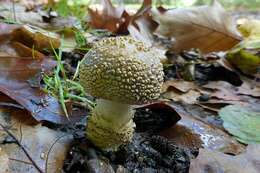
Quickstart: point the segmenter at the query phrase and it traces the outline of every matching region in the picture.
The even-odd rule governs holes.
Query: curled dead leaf
[[[0,29],[2,28],[4,30],[0,30],[0,48],[0,52],[4,52],[10,56],[20,56],[24,57],[43,58],[44,56],[43,52],[47,49],[55,48],[59,48],[60,44],[60,40],[59,40],[58,36],[44,30],[34,27],[26,25],[17,25],[1,23],[0,25]]]
[[[115,33],[127,33],[127,27],[130,21],[130,15],[125,9],[122,5],[116,7],[112,4],[111,0],[102,0],[101,7],[101,9],[95,8],[97,9],[89,8],[88,9],[90,19],[89,24],[94,28],[101,29],[105,29]]]
[[[112,4],[111,0],[102,0],[101,7],[100,9],[96,8],[97,9],[89,8],[89,18],[90,16],[89,22],[91,27],[98,29],[105,29],[111,32],[119,34],[126,34],[130,33],[134,38],[150,43],[152,43],[152,32],[157,26],[156,22],[153,21],[150,12],[151,7],[152,3],[152,0],[144,0],[142,5],[136,13],[132,13],[126,10],[124,6],[121,3],[117,8]]]
[[[204,53],[215,51],[224,51],[229,49],[241,41],[241,37],[239,33],[236,28],[236,25],[232,18],[223,8],[218,1],[214,0],[212,5],[208,6],[203,6],[187,8],[180,8],[169,10],[162,10],[158,9],[152,10],[153,19],[160,24],[155,33],[161,35],[165,37],[173,37],[177,41],[173,45],[172,50],[177,51],[187,50],[191,48],[198,48]]]

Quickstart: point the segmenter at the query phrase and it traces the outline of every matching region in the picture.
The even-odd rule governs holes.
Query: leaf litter
[[[48,13],[42,7],[43,3],[32,5],[27,13],[22,5],[16,4],[16,19],[10,5],[1,1],[0,16],[4,19],[0,26],[0,59],[3,63],[2,71],[3,75],[0,84],[1,92],[9,96],[11,100],[1,98],[1,106],[7,106],[11,108],[12,115],[5,115],[2,123],[6,122],[6,117],[11,117],[11,121],[3,125],[18,139],[22,135],[21,145],[17,147],[17,142],[6,132],[2,131],[0,158],[5,164],[6,171],[15,170],[22,173],[25,169],[35,171],[35,162],[43,171],[53,172],[63,169],[64,172],[119,172],[128,171],[151,172],[159,170],[165,172],[198,172],[209,169],[215,172],[222,171],[227,168],[236,172],[244,169],[230,166],[227,161],[234,164],[243,163],[247,165],[246,169],[251,173],[260,169],[251,152],[257,153],[258,146],[246,146],[238,142],[247,143],[256,143],[254,136],[256,131],[245,128],[252,125],[251,114],[245,114],[244,106],[259,106],[259,96],[258,71],[253,76],[241,68],[241,63],[235,64],[227,58],[226,51],[232,54],[231,48],[238,44],[246,43],[247,49],[243,44],[242,48],[245,52],[254,45],[254,51],[250,51],[254,56],[259,54],[259,47],[255,47],[257,40],[257,22],[253,21],[237,28],[235,21],[229,13],[225,11],[218,1],[206,6],[187,8],[166,9],[162,7],[154,8],[151,0],[144,0],[141,8],[135,12],[130,12],[125,9],[124,5],[114,6],[110,0],[102,0],[104,9],[98,9],[88,8],[89,18],[84,20],[81,13],[82,6],[78,6],[79,11],[80,25],[75,18],[60,13],[60,9],[49,9]],[[85,137],[85,119],[95,100],[84,92],[77,82],[77,68],[78,64],[93,43],[105,37],[116,36],[120,34],[129,34],[135,38],[161,49],[166,52],[167,58],[163,60],[165,76],[165,81],[162,94],[159,102],[146,105],[136,108],[135,119],[137,132],[132,143],[122,147],[116,152],[103,152],[93,146]],[[227,110],[233,105],[237,105],[242,112],[239,118],[232,116],[232,110]],[[50,150],[50,163],[58,163],[49,165],[46,161],[46,150],[53,147],[58,148]],[[33,163],[25,157],[22,148],[26,150],[33,159]],[[68,141],[64,143],[60,139],[63,135],[68,136]],[[53,30],[56,34],[48,34],[41,29]],[[27,113],[17,112],[17,109],[26,108]],[[72,46],[67,48],[60,46],[62,42]],[[68,110],[69,120],[65,117],[64,110]],[[44,150],[39,156],[38,147]],[[252,61],[253,65],[258,66],[257,61]],[[230,127],[240,130],[231,131]],[[231,156],[223,153],[233,154],[237,156]],[[32,26],[23,24],[29,22]],[[71,35],[68,40],[65,35]],[[243,135],[248,132],[252,135]],[[24,121],[25,117],[30,123]],[[249,121],[240,120],[244,118]]]

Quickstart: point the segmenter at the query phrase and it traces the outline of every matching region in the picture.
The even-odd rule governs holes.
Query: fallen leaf
[[[151,0],[144,0],[141,7],[136,13],[132,13],[126,10],[122,3],[116,7],[112,4],[111,0],[101,0],[101,9],[95,8],[97,9],[89,8],[89,15],[90,17],[89,22],[91,27],[98,29],[105,29],[111,32],[119,34],[126,34],[130,33],[134,38],[150,43],[152,43],[152,33],[151,31],[155,29],[157,25],[152,19],[150,13],[152,2]]]
[[[17,139],[25,149],[30,156],[37,165],[43,172],[47,172],[52,173],[61,172],[63,165],[63,163],[69,149],[73,137],[69,134],[64,133],[59,131],[55,131],[46,127],[42,126],[41,124],[35,125],[27,124],[28,120],[23,117],[19,117],[22,119],[17,119],[17,112],[10,111],[1,109],[0,116],[1,124],[5,126]],[[35,168],[32,163],[25,154],[21,147],[17,145],[13,139],[5,132],[5,130],[1,129],[0,134],[1,147],[4,152],[8,155],[8,166],[11,172],[22,173],[26,172],[29,173],[33,173],[38,172]],[[7,140],[11,140],[9,142],[3,145],[2,143]]]
[[[241,155],[233,156],[229,155],[219,152],[206,149],[200,149],[199,154],[197,158],[192,160],[191,163],[189,172],[192,173],[246,173],[259,173],[260,167],[260,145],[249,145],[244,153],[240,154]]]
[[[238,29],[243,36],[244,37],[247,39],[251,40],[260,39],[260,20],[252,19],[253,20],[246,19],[238,28]]]
[[[0,57],[0,92],[4,93],[11,98],[28,110],[37,121],[50,121],[56,123],[69,123],[68,119],[65,117],[60,105],[57,99],[49,95],[43,91],[39,88],[32,87],[29,82],[33,77],[36,83],[40,83],[42,73],[46,73],[52,70],[55,66],[56,62],[48,58],[40,59],[27,58],[15,57]],[[77,121],[79,117],[76,115],[75,117],[71,115],[70,120],[73,121]]]
[[[232,105],[237,104],[246,106],[247,105],[255,105],[259,104],[259,100],[257,98],[259,94],[258,91],[258,86],[255,82],[255,81],[243,78],[243,84],[240,86],[234,86],[224,81],[214,81],[202,86],[202,88],[201,92],[203,92],[203,89],[210,89],[211,91],[209,92],[210,100],[200,103],[213,104],[234,104]]]
[[[241,41],[240,35],[236,28],[236,25],[232,18],[223,8],[218,1],[214,0],[212,5],[208,6],[193,7],[185,9],[186,8],[180,8],[169,10],[164,11],[157,9],[152,11],[153,19],[160,24],[155,33],[166,37],[173,37],[176,41],[172,48],[174,51],[178,51],[187,50],[193,48],[198,48],[204,53],[216,51],[224,51],[229,49]]]
[[[199,87],[193,82],[192,82],[181,80],[169,80],[165,82],[162,87],[162,92],[165,92],[172,87],[176,89],[181,92],[186,93],[191,90],[193,89],[197,89]]]
[[[233,135],[241,142],[247,144],[249,144],[260,143],[260,109],[256,107],[244,107],[240,105],[230,105],[232,106],[227,106],[223,108],[219,111],[219,114],[223,121],[223,125],[226,130]]]
[[[200,91],[191,90],[186,93],[179,93],[179,91],[176,92],[175,90],[172,89],[168,90],[168,91],[164,93],[162,97],[166,99],[167,99],[177,102],[188,104],[194,104],[198,102],[197,98],[202,95],[201,94]]]
[[[121,5],[117,7],[116,7],[112,4],[111,0],[102,0],[101,2],[102,10],[98,9],[94,9],[90,8],[88,10],[90,19],[89,23],[91,27],[99,29],[106,29],[112,32],[117,33],[124,33],[128,32],[127,29],[127,27],[130,21],[130,17],[129,13],[126,12],[125,8]]]
[[[181,116],[181,120],[175,125],[171,127],[160,132],[160,134],[166,137],[174,143],[174,144],[186,147],[196,148],[201,148],[201,147],[213,150],[221,151],[221,152],[237,154],[244,150],[244,146],[239,143],[234,139],[227,134],[222,130],[208,123],[202,121],[195,116],[190,114],[190,113],[175,106],[173,106],[176,112]]]
[[[0,3],[0,17],[5,20],[4,21],[12,23],[27,24],[31,25],[45,29],[52,31],[62,30],[65,28],[71,28],[75,26],[76,21],[76,17],[72,17],[70,16],[66,18],[64,17],[59,17],[61,16],[54,17],[49,21],[45,22],[44,18],[47,12],[46,11],[42,11],[41,8],[35,8],[34,10],[30,10],[28,11],[25,6],[20,3],[15,3],[14,6],[15,11],[13,11],[13,3],[9,1],[1,0]]]
[[[236,93],[243,95],[247,95],[255,97],[260,97],[260,86],[255,83],[253,82],[255,81],[249,81],[251,82],[245,81],[244,81],[242,85],[239,87],[237,89]]]
[[[227,101],[242,101],[242,98],[238,95],[235,93],[236,87],[224,81],[213,81],[207,84],[202,86],[202,87],[207,89],[211,89],[213,90],[210,96],[215,98]]]
[[[9,168],[9,160],[8,156],[2,148],[0,146],[0,163],[1,173],[10,173]]]
[[[55,49],[60,47],[60,40],[59,36],[53,33],[34,26],[24,25],[16,29],[12,32],[12,40],[22,43],[28,47],[32,48],[41,52],[43,52],[45,49],[52,50],[52,47],[55,48]]]
[[[142,5],[140,9],[133,15],[130,22],[129,21],[128,30],[129,32],[132,37],[138,40],[140,40],[146,43],[147,44],[153,45],[154,44],[153,37],[153,32],[154,32],[158,25],[155,21],[154,22],[151,15],[152,1],[150,0],[144,0]]]
[[[251,75],[258,75],[255,73],[259,73],[260,62],[260,58],[259,54],[260,50],[260,31],[259,33],[260,25],[260,20],[246,20],[243,24],[238,27],[239,31],[241,32],[245,39],[228,52],[226,58],[232,65],[242,71],[243,73]]]
[[[131,36],[136,39],[146,43],[146,44],[151,46],[154,43],[153,38],[152,29],[153,27],[151,23],[152,20],[148,20],[148,19],[144,17],[146,16],[142,16],[140,17],[133,22],[135,23],[130,23],[128,27],[128,30]]]
[[[186,147],[201,148],[201,147],[213,150],[216,150],[227,153],[231,153],[236,154],[241,152],[244,148],[244,146],[240,144],[233,139],[231,137],[221,130],[217,128],[197,120],[189,116],[181,115],[182,119],[174,126],[168,129],[161,132],[160,134],[166,137],[172,141],[176,144]]]
[[[26,25],[17,25],[10,24],[0,23],[0,28],[6,29],[4,30],[0,30],[0,52],[3,52],[11,56],[33,57],[36,58],[43,58],[44,56],[43,52],[47,50],[51,50],[53,46],[53,48],[59,48],[60,44],[60,41],[58,36],[50,32],[48,32],[39,28],[34,27]],[[8,29],[8,32],[4,31]]]
[[[30,11],[26,12],[26,7],[16,2],[14,6],[15,12],[13,10],[13,3],[9,1],[1,1],[0,4],[0,16],[8,21],[19,23],[32,24],[36,24],[35,26],[43,27],[44,26],[48,25],[48,24],[43,22],[42,17],[39,13],[32,11]]]
[[[239,49],[235,48],[235,49],[228,52],[227,57],[226,57],[229,62],[243,72],[243,73],[251,75],[258,73],[260,65],[260,57],[258,54],[260,51],[260,38],[259,40],[259,46],[256,50],[237,48]]]

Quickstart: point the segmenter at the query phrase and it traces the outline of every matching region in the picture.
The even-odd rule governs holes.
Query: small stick
[[[27,157],[31,162],[35,168],[36,168],[39,173],[44,173],[41,169],[35,162],[31,157],[24,147],[23,146],[18,140],[5,126],[0,123],[0,127],[11,137],[13,138],[18,146],[21,147],[21,148],[24,152]]]
[[[15,3],[15,1],[13,0],[12,3],[12,8],[14,20],[16,22],[17,21],[16,18]]]
[[[25,161],[16,159],[14,158],[9,158],[9,160],[10,160],[22,163],[30,165],[32,165],[32,163],[30,162]]]

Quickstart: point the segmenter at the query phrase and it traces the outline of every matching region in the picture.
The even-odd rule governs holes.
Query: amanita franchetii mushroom
[[[121,145],[130,142],[133,136],[134,129],[135,125],[132,119],[134,114],[132,106],[148,103],[158,98],[160,94],[161,86],[163,82],[163,68],[160,60],[165,56],[155,48],[147,46],[142,42],[136,40],[130,37],[126,36],[124,37],[116,37],[106,38],[96,43],[92,48],[85,56],[80,65],[79,70],[79,75],[80,81],[86,92],[97,98],[97,105],[92,111],[87,124],[87,136],[93,143],[93,144],[102,149],[116,149]]]

